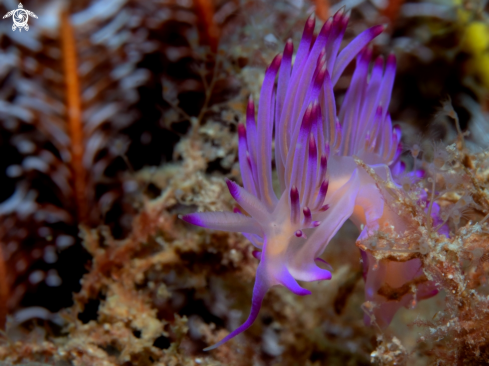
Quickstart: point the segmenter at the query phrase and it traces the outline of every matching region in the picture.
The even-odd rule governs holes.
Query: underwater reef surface
[[[12,33],[11,24],[1,23],[2,64],[0,69],[2,178],[6,188],[0,206],[3,267],[0,297],[8,302],[6,326],[0,342],[0,365],[371,365],[487,364],[489,357],[488,338],[489,306],[487,281],[489,250],[488,146],[487,87],[482,63],[487,51],[487,11],[475,2],[412,2],[240,1],[113,1],[103,6],[97,1],[73,2],[66,10],[49,1],[41,7],[35,0],[23,4],[40,17],[30,20],[30,32]],[[238,122],[244,122],[249,95],[258,100],[267,65],[291,37],[297,46],[306,19],[318,8],[317,32],[322,24],[325,3],[331,16],[344,5],[351,10],[342,48],[364,30],[380,23],[388,26],[371,47],[374,56],[396,53],[398,67],[389,112],[402,131],[401,161],[406,170],[392,183],[357,157],[355,164],[375,182],[385,204],[408,222],[401,236],[390,226],[381,226],[371,235],[357,240],[361,230],[347,221],[320,256],[332,266],[332,280],[300,284],[313,294],[300,297],[281,287],[270,288],[256,322],[247,331],[213,351],[203,352],[242,324],[248,313],[258,263],[253,245],[239,233],[212,231],[187,224],[178,217],[194,212],[233,211],[233,200],[226,187],[226,178],[242,184],[238,155]],[[368,254],[369,271],[389,263],[420,262],[424,277],[435,284],[439,294],[425,301],[416,301],[417,283],[377,289],[390,302],[412,293],[412,301],[400,310],[386,329],[376,326],[376,301],[366,301],[361,252]],[[68,130],[66,109],[77,102],[65,97],[69,90],[64,80],[74,73],[78,77],[84,153],[90,157],[83,173],[75,171],[70,158],[77,130]],[[67,21],[72,23],[78,67],[64,63],[71,50],[62,47],[60,25]],[[354,61],[335,85],[335,95],[340,105],[352,80]],[[88,193],[83,202],[76,194],[77,180]],[[4,1],[5,12],[18,6]],[[278,188],[279,182],[274,170],[272,183]],[[81,214],[88,205],[92,216]],[[364,324],[364,315],[370,318],[371,326]],[[62,18],[63,9],[71,16]]]

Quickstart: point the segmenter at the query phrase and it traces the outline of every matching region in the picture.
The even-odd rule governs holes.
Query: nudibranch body
[[[266,71],[259,102],[256,120],[253,100],[248,102],[246,126],[239,124],[239,161],[244,189],[232,181],[227,182],[230,193],[240,207],[234,213],[226,212],[193,213],[182,217],[186,222],[211,229],[243,233],[258,250],[253,254],[260,260],[253,291],[252,306],[248,319],[239,327],[207,350],[215,348],[247,329],[257,317],[263,299],[270,286],[282,285],[297,295],[308,295],[310,291],[300,286],[297,281],[314,281],[331,279],[331,274],[319,257],[329,242],[346,220],[350,219],[363,228],[360,238],[366,237],[386,222],[402,229],[404,221],[385,206],[382,196],[374,181],[365,170],[358,167],[354,160],[355,155],[370,166],[383,179],[391,179],[390,175],[402,169],[399,161],[400,131],[393,127],[387,110],[395,75],[395,56],[389,55],[385,63],[382,57],[375,59],[370,73],[372,52],[367,45],[383,31],[383,26],[376,26],[362,32],[343,49],[338,51],[349,19],[348,14],[341,10],[324,24],[318,35],[314,37],[315,20],[313,16],[308,18],[292,67],[293,44],[289,39],[282,55],[277,55]],[[356,56],[356,68],[350,85],[338,114],[333,88],[346,67]],[[272,163],[274,159],[281,191],[277,195],[272,186]],[[366,273],[367,284],[373,281],[373,289],[383,278],[367,268]],[[272,148],[273,138],[275,142],[274,158]]]

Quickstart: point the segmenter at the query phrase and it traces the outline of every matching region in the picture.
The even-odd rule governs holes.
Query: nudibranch
[[[391,172],[397,173],[402,169],[399,161],[400,129],[393,128],[387,108],[390,101],[396,66],[395,56],[390,55],[385,62],[382,57],[375,59],[370,73],[372,51],[367,45],[384,30],[380,25],[365,30],[340,51],[340,47],[350,15],[342,9],[325,23],[316,37],[314,35],[315,19],[312,14],[308,19],[292,66],[293,44],[291,40],[287,41],[283,54],[276,56],[266,71],[261,91],[256,118],[254,104],[250,97],[247,108],[246,125],[238,125],[239,159],[243,188],[231,181],[226,181],[230,192],[240,208],[233,212],[209,212],[184,215],[182,219],[189,223],[211,229],[243,233],[257,249],[253,254],[259,259],[249,317],[242,325],[207,350],[216,348],[250,327],[257,317],[263,298],[270,287],[279,285],[284,286],[297,295],[309,295],[310,291],[300,286],[297,281],[312,281],[329,280],[331,275],[319,257],[331,239],[348,218],[363,228],[360,238],[367,237],[385,222],[403,229],[403,221],[387,208],[373,178],[356,164],[354,156],[358,157],[384,179],[390,179]],[[338,114],[333,88],[347,66],[355,57],[356,66],[351,83]],[[382,280],[372,268],[366,268],[366,284],[373,281],[375,286]],[[280,188],[277,195],[272,184],[272,159],[275,164]],[[271,145],[275,141],[274,157]]]

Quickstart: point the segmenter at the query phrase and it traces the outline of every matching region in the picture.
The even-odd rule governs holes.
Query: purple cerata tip
[[[198,226],[202,226],[202,223],[198,216],[194,214],[187,214],[187,215],[180,216],[182,220],[190,224]]]
[[[304,33],[312,34],[313,31],[315,26],[315,16],[313,12],[308,18],[305,25],[304,29]]]
[[[386,63],[388,67],[395,67],[396,63],[396,58],[395,54],[391,53],[391,55],[390,53],[387,59],[387,61]]]
[[[246,113],[247,119],[247,123],[249,123],[249,121],[254,122],[255,114],[255,107],[252,95],[250,95],[248,100]]]
[[[338,21],[343,18],[343,17],[345,13],[345,6],[343,6],[334,14],[333,19],[335,22]]]
[[[227,178],[226,182],[228,189],[231,195],[235,200],[239,200],[239,190],[237,184],[232,181],[228,179]]]
[[[329,205],[327,204],[323,206],[319,209],[319,211],[323,212],[328,210],[329,209]]]
[[[384,60],[383,56],[381,55],[377,57],[375,61],[374,68],[383,68]]]
[[[376,37],[383,32],[386,28],[386,26],[384,25],[378,25],[371,28],[370,29],[372,36],[372,38]]]
[[[241,123],[239,123],[238,126],[238,135],[240,139],[242,139],[246,138],[246,127]]]
[[[267,72],[271,72],[276,73],[280,66],[282,59],[283,55],[282,54],[277,54],[268,68]]]
[[[262,254],[262,252],[260,251],[253,251],[252,253],[253,257],[259,260],[261,260]]]
[[[292,39],[289,38],[286,43],[284,50],[284,55],[283,53],[284,58],[288,58],[292,56],[294,47]]]

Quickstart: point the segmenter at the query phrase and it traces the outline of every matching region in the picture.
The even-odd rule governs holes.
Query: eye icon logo
[[[4,14],[3,19],[13,16],[13,21],[12,30],[14,31],[18,28],[20,33],[23,27],[27,32],[29,29],[29,27],[27,23],[28,21],[29,15],[35,18],[38,18],[37,15],[30,11],[25,9],[23,9],[23,5],[19,2],[18,8],[9,12],[5,15]]]

